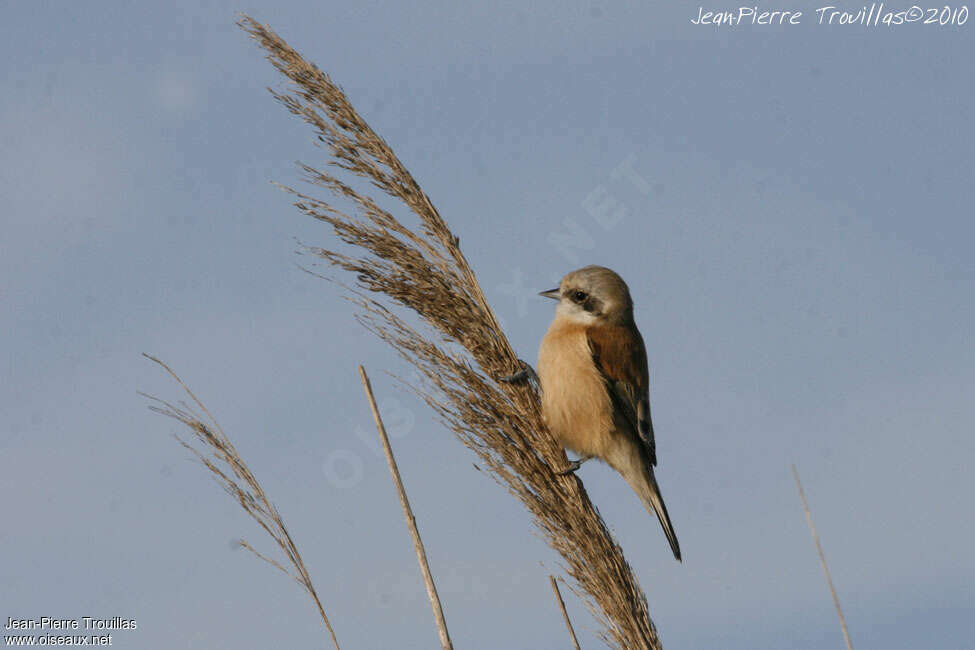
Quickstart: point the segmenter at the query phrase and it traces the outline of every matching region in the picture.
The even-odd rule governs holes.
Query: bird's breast
[[[612,403],[603,378],[593,361],[585,327],[573,324],[563,325],[556,320],[544,338],[539,351],[538,372],[542,390],[542,403],[543,415],[550,430],[563,445],[579,454],[605,457],[610,435],[613,430],[613,414]]]

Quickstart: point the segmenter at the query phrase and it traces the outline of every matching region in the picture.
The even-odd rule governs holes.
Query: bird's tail
[[[642,471],[627,472],[624,477],[640,498],[646,508],[658,518],[675,557],[679,561],[683,561],[678,540],[651,467],[647,464],[643,464]]]

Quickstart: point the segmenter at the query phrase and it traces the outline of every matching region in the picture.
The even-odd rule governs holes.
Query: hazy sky
[[[568,641],[546,577],[559,569],[558,557],[535,535],[520,504],[471,465],[475,457],[383,372],[408,373],[393,352],[357,326],[337,287],[298,270],[297,243],[331,244],[330,231],[300,215],[270,182],[300,183],[294,162],[324,163],[312,133],[273,101],[265,89],[281,81],[233,21],[238,10],[266,22],[333,77],[414,174],[454,229],[520,355],[533,360],[553,305],[534,296],[575,266],[611,265],[628,280],[650,356],[659,477],[686,559],[674,563],[660,529],[616,473],[592,462],[579,474],[633,564],[666,647],[737,650],[841,647],[842,638],[788,467],[799,468],[856,647],[967,649],[975,636],[972,479],[975,374],[973,224],[973,23],[963,26],[821,26],[803,3],[771,7],[806,11],[800,26],[692,26],[699,6],[685,3],[276,3],[7,3],[0,49],[0,220],[1,489],[5,500],[0,542],[0,618],[134,617],[139,629],[115,633],[120,648],[327,647],[314,607],[293,583],[232,545],[239,536],[270,552],[270,542],[172,438],[178,425],[148,412],[138,390],[177,400],[180,390],[140,353],[158,354],[183,376],[227,430],[288,521],[344,648],[432,648],[438,643],[418,568],[354,368],[370,369],[458,648],[565,648]],[[591,617],[566,589],[567,604],[585,648],[599,647]]]

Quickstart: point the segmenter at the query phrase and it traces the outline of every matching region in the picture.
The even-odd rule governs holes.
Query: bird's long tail
[[[624,477],[640,498],[646,508],[658,518],[675,557],[679,561],[683,561],[678,540],[661,494],[653,473],[652,467],[645,463],[641,463],[644,467],[632,468],[636,471],[625,472]]]

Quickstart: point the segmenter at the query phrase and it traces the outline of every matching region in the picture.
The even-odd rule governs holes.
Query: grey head
[[[565,274],[557,288],[539,294],[559,301],[556,311],[556,316],[570,319],[586,325],[599,322],[610,323],[623,323],[632,321],[633,305],[627,285],[617,273],[605,267],[590,265]]]

